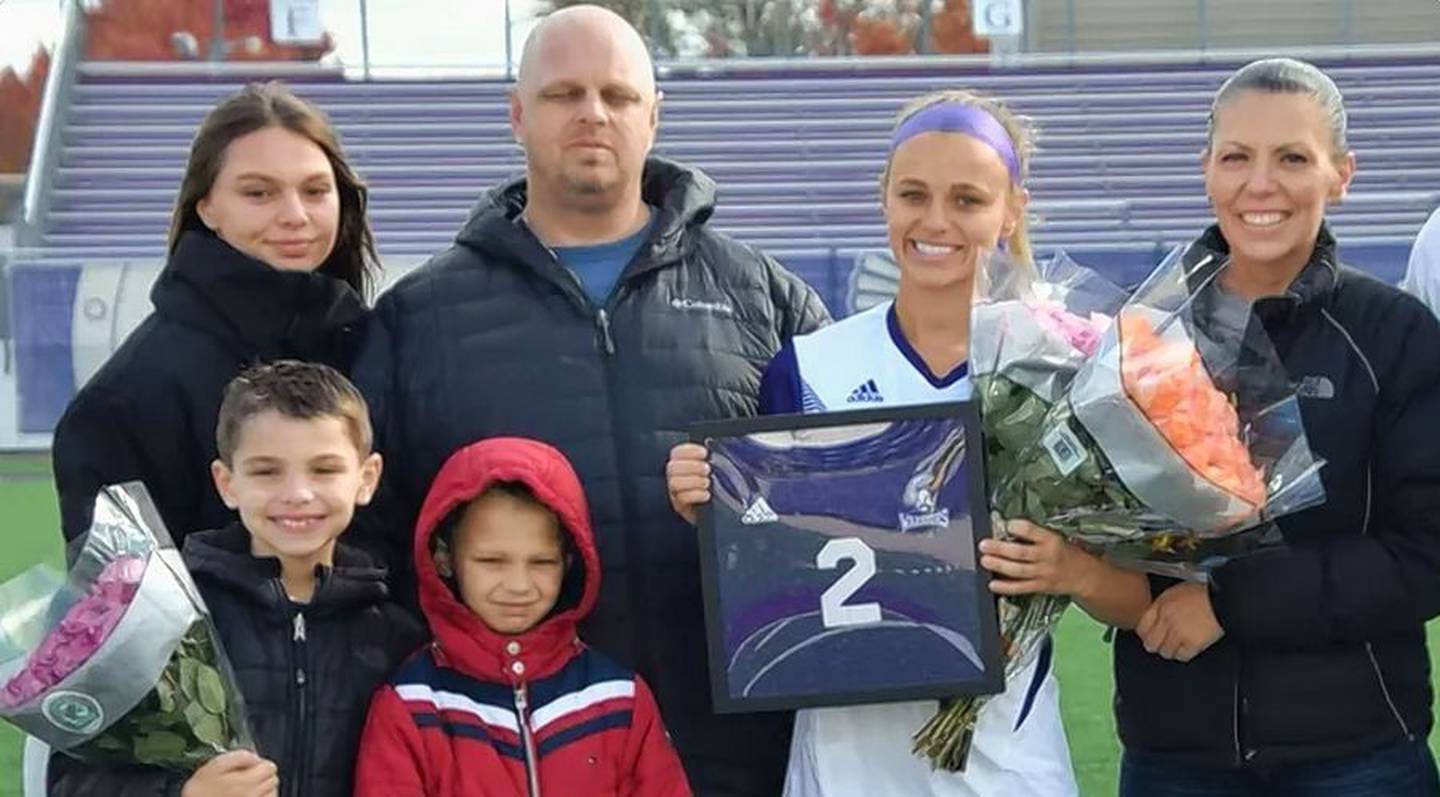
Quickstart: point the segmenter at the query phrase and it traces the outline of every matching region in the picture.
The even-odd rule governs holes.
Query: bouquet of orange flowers
[[[992,511],[1004,519],[1025,519],[1062,534],[1110,558],[1157,573],[1200,578],[1208,567],[1278,541],[1272,519],[1324,502],[1319,461],[1309,449],[1293,384],[1247,301],[1227,293],[1218,282],[1228,262],[1178,249],[1152,273],[1121,309],[1092,356],[1079,368],[1063,397],[1051,405],[1029,444],[998,473],[993,471]],[[939,768],[962,769],[982,698],[949,703],[915,735],[915,749]],[[1058,596],[1031,596],[1025,612],[1002,626],[1007,656],[1025,658],[1051,630],[1067,602]]]
[[[1193,561],[1206,542],[1264,525],[1270,519],[1321,503],[1320,463],[1308,446],[1294,387],[1262,326],[1245,300],[1227,293],[1216,283],[1228,262],[1208,256],[1193,264],[1181,249],[1161,264],[1120,310],[1117,322],[1071,383],[1067,396],[1051,408],[1036,439],[998,486],[994,510],[1007,519],[1025,519],[1107,550],[1122,544],[1143,543],[1163,560]]]

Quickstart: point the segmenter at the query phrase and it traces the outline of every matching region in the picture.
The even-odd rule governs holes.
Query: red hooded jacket
[[[537,441],[518,438],[493,438],[470,445],[451,456],[433,481],[417,523],[414,552],[421,607],[433,632],[434,642],[407,661],[373,699],[360,745],[356,782],[357,797],[688,797],[691,793],[649,688],[638,676],[580,642],[576,626],[595,604],[601,573],[583,490],[573,468],[558,450]],[[583,563],[583,587],[577,604],[554,613],[522,635],[496,633],[463,604],[437,571],[432,555],[431,536],[448,516],[497,482],[521,482],[558,515]]]

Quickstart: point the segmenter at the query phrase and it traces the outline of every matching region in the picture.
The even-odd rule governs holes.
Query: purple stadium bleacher
[[[1198,166],[1211,94],[1237,64],[1210,62],[1001,69],[917,59],[910,65],[853,66],[827,70],[742,67],[719,74],[661,66],[664,94],[658,152],[704,168],[720,185],[716,226],[775,254],[818,288],[834,312],[843,314],[849,275],[859,253],[886,246],[877,186],[892,117],[905,100],[934,88],[969,87],[1000,95],[1039,126],[1038,150],[1029,182],[1037,222],[1032,231],[1040,249],[1063,247],[1123,283],[1137,282],[1169,246],[1190,238],[1210,220]],[[23,431],[47,431],[73,389],[68,340],[53,319],[74,299],[76,264],[118,258],[157,262],[163,257],[169,213],[195,126],[215,100],[239,88],[239,77],[82,64],[63,125],[40,246],[27,259],[70,266],[47,271],[20,266],[12,272]],[[346,81],[333,73],[311,72],[290,79],[297,92],[326,108],[341,130],[347,151],[372,188],[372,218],[383,257],[413,260],[446,247],[485,188],[520,171],[523,160],[508,128],[507,84],[494,80]],[[1440,57],[1323,62],[1346,96],[1359,170],[1349,198],[1331,216],[1347,260],[1392,281],[1399,278],[1410,238],[1440,197]]]
[[[1226,64],[992,70],[919,63],[912,68],[859,69],[823,76],[801,71],[711,76],[671,73],[665,77],[659,152],[699,165],[720,183],[721,204],[714,223],[740,237],[774,248],[884,245],[875,188],[891,117],[905,99],[936,87],[969,86],[999,94],[1037,122],[1041,133],[1030,186],[1041,221],[1034,230],[1041,246],[1165,244],[1190,235],[1207,221],[1197,162],[1210,95],[1233,66]],[[318,78],[295,81],[298,91],[326,108],[341,128],[350,154],[372,185],[375,226],[383,252],[418,254],[444,247],[483,188],[521,169],[521,158],[508,130],[505,83],[481,80],[352,82]],[[214,100],[237,87],[238,81],[110,74],[100,67],[82,67],[65,128],[45,235],[45,248],[58,254],[102,248],[133,256],[161,253],[170,205],[194,126]],[[1369,243],[1411,234],[1440,196],[1440,58],[1325,64],[1347,95],[1354,144],[1362,166],[1354,185],[1355,203],[1340,206],[1332,217],[1342,239]]]

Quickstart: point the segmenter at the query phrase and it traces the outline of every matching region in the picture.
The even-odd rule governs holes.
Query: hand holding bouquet
[[[1268,520],[1323,502],[1318,462],[1309,451],[1292,383],[1247,302],[1225,293],[1215,281],[1227,263],[1206,255],[1190,263],[1183,249],[1162,263],[1119,311],[1118,318],[1057,399],[1050,403],[1021,449],[1006,445],[987,470],[993,482],[992,509],[1004,519],[1026,519],[1112,558],[1157,571],[1189,576],[1251,544],[1273,540]],[[949,703],[915,735],[915,749],[942,769],[962,769],[983,698]],[[1025,601],[1001,601],[1000,626],[1011,665],[1027,661],[1058,620],[1067,602],[1059,596],[1032,595]],[[982,410],[995,405],[994,390],[980,385]]]
[[[1086,360],[1096,351],[1126,297],[1121,288],[1060,252],[1031,271],[1000,256],[990,258],[977,283],[977,296],[972,311],[971,361],[973,378],[982,413],[986,469],[992,486],[1005,483],[1018,467],[1019,457],[1035,444],[1052,407],[1061,400]],[[1044,636],[1020,634],[1021,629],[1036,625],[1049,626],[1062,614],[1069,601],[1060,596],[1036,595],[1000,599],[999,623],[1008,676],[1028,665]]]
[[[51,590],[35,589],[48,578],[33,571],[0,588],[0,627],[11,642],[0,639],[0,717],[62,752],[84,760],[105,763],[151,765],[189,771],[227,750],[253,747],[240,695],[202,600],[141,484],[105,487],[97,498],[93,522],[66,583],[50,577]]]
[[[1161,265],[1119,312],[1119,320],[1074,379],[1065,399],[1052,406],[1033,444],[1017,458],[1014,470],[1000,476],[994,509],[1007,518],[1024,518],[1085,543],[1108,548],[1125,543],[1154,542],[1157,552],[1171,549],[1182,539],[1192,546],[1261,526],[1268,520],[1323,502],[1318,461],[1309,450],[1294,389],[1262,326],[1244,300],[1227,294],[1214,282],[1226,264],[1209,259],[1189,266],[1178,252]]]
[[[1087,358],[1095,352],[1126,294],[1117,286],[1060,252],[1033,271],[998,254],[990,258],[981,272],[971,318],[971,376],[981,411],[987,476],[992,485],[1005,483],[1018,466],[1019,457],[1033,446],[1053,405],[1061,399]],[[1052,627],[1068,605],[1066,597],[1051,595],[1028,595],[999,598],[998,621],[1007,681],[1029,664],[1039,649],[1045,635],[1026,633],[1027,629]],[[963,769],[978,712],[988,698],[972,697],[951,702],[915,736],[915,749],[946,769]],[[996,535],[1004,535],[1004,523],[994,523]]]

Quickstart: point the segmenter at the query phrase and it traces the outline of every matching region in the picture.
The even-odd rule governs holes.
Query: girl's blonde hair
[[[962,89],[946,89],[925,94],[908,101],[897,114],[893,130],[897,130],[914,115],[932,106],[942,103],[956,103],[980,109],[991,115],[1004,128],[1010,139],[1019,168],[1019,183],[1012,184],[1012,191],[1019,191],[1028,174],[1029,162],[1034,150],[1034,129],[1029,120],[1014,113],[1000,100]],[[1029,236],[1029,221],[1027,213],[1022,213],[1007,241],[1009,254],[1018,262],[1033,267],[1033,251]],[[880,180],[882,201],[887,190],[893,153],[888,155]]]

